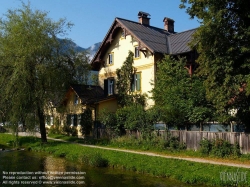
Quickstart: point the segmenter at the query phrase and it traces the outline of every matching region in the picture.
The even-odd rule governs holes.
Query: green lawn
[[[145,173],[156,176],[174,179],[191,184],[203,184],[215,186],[227,186],[231,185],[246,186],[250,186],[250,176],[247,175],[248,169],[240,169],[233,167],[199,163],[188,161],[155,157],[144,155],[107,150],[85,147],[75,144],[61,142],[49,140],[47,144],[41,144],[39,138],[29,137],[19,137],[21,147],[29,148],[33,151],[42,151],[47,152],[56,156],[63,157],[66,159],[84,164],[87,164],[96,167],[110,167],[119,168],[141,173]],[[11,143],[13,140],[12,136],[7,134],[0,134],[0,148],[2,146],[6,147],[7,143]],[[244,178],[244,174],[246,174],[246,178]],[[73,141],[77,141],[72,139],[71,139]]]

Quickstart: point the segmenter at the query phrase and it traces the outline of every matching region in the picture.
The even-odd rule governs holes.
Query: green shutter
[[[104,79],[104,95],[107,96],[108,94],[108,79]]]
[[[74,114],[74,118],[73,123],[74,126],[77,126],[77,114]]]
[[[71,115],[69,113],[67,116],[67,119],[66,123],[67,125],[71,125]]]
[[[136,90],[139,91],[141,90],[141,75],[142,74],[138,73],[136,75]]]
[[[134,92],[135,90],[135,75],[132,76],[131,85],[131,91]]]

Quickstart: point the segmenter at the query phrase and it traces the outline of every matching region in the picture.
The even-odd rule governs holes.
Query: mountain
[[[101,44],[101,42],[96,43],[91,46],[87,48],[83,48],[78,45],[74,42],[70,40],[66,40],[66,44],[65,49],[69,49],[67,48],[71,47],[77,52],[81,52],[85,51],[87,52],[90,59],[91,61],[92,59],[96,53],[99,48]],[[65,40],[63,39],[59,39],[60,42],[65,42]]]
[[[96,53],[99,48],[101,44],[101,42],[99,42],[92,45],[92,46],[87,48],[86,50],[88,53],[91,61],[92,59]]]

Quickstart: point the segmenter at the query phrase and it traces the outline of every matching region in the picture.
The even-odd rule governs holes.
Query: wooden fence
[[[158,136],[162,137],[163,139],[167,139],[169,135],[179,138],[179,139],[181,143],[185,143],[187,147],[187,149],[198,150],[200,146],[199,144],[202,139],[212,140],[215,139],[222,139],[227,141],[232,144],[234,144],[238,143],[241,149],[241,152],[244,154],[250,153],[250,134],[246,133],[228,132],[218,132],[196,131],[186,131],[172,130],[168,131],[160,130],[158,131],[154,131],[154,133]],[[113,136],[112,132],[110,130],[106,129],[94,129],[94,133],[93,133],[96,138],[112,138]],[[128,136],[130,135],[139,138],[142,134],[138,131],[126,131],[126,135]]]

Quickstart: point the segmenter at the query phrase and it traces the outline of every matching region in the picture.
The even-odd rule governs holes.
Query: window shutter
[[[71,123],[71,115],[69,114],[68,113],[67,118],[66,125],[70,125]]]
[[[112,90],[113,88],[113,94],[115,94],[115,79],[111,79],[113,80]]]
[[[77,126],[77,114],[74,114],[74,118],[73,125],[76,126]]]
[[[139,73],[137,74],[136,75],[136,80],[137,78],[136,83],[136,90],[139,91],[141,90],[141,74]]]
[[[104,79],[104,95],[107,96],[108,94],[108,79]]]
[[[135,90],[135,75],[133,73],[131,81],[131,91],[134,92]]]

